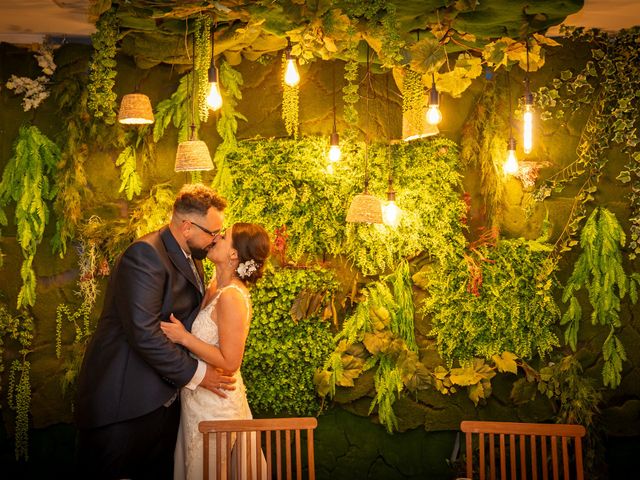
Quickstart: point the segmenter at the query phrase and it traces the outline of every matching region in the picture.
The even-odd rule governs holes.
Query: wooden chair
[[[510,479],[518,479],[549,480],[549,466],[551,468],[553,480],[574,478],[578,480],[584,480],[582,448],[582,438],[586,434],[582,425],[468,421],[461,421],[461,430],[466,434],[466,476],[473,479],[473,435],[478,434],[479,462],[478,472],[480,480],[485,480],[487,473],[487,455],[488,457],[488,471],[491,479],[496,480],[496,457],[500,463],[500,479],[507,480],[507,462],[510,468]],[[560,443],[562,458],[562,471],[560,471],[558,449]],[[496,436],[498,436],[499,450],[495,449]],[[488,434],[488,443],[484,440]],[[530,476],[526,477],[529,470]],[[572,462],[574,467],[570,468]]]
[[[283,461],[287,480],[293,480],[292,472],[295,465],[297,480],[302,480],[303,466],[303,453],[302,432],[306,431],[307,471],[309,480],[315,480],[313,431],[317,426],[317,420],[311,416],[303,418],[283,418],[239,420],[204,421],[199,423],[199,430],[203,435],[203,478],[209,480],[210,441],[209,434],[215,434],[215,467],[217,480],[226,480],[231,478],[231,466],[235,464],[236,472],[242,472],[241,479],[262,478],[273,479],[275,474],[278,480],[283,478]],[[293,464],[292,445],[294,443],[295,463]],[[282,439],[282,432],[284,432],[284,443]]]

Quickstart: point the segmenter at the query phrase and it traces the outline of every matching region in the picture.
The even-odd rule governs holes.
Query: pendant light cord
[[[371,79],[370,77],[371,73],[370,68],[370,48],[367,42],[367,58],[366,64],[367,72],[366,70],[367,85],[366,106],[366,110],[365,139],[365,170],[364,193],[367,194],[368,192],[368,184],[369,180],[368,175],[368,149],[369,137],[368,133],[370,121],[369,120],[369,103],[371,92]]]
[[[508,97],[509,101],[509,123],[510,139],[513,138],[512,129],[512,107],[511,90],[510,77],[509,70],[506,70],[507,78]]]
[[[196,130],[195,121],[195,94],[196,72],[196,32],[194,29],[193,40],[193,61],[191,93],[191,131],[191,140],[195,140],[195,128]]]
[[[332,77],[333,99],[333,133],[337,133],[336,116],[336,90],[335,69],[335,62],[334,60],[332,67]]]
[[[387,146],[387,152],[389,173],[388,180],[389,191],[392,191],[393,187],[393,167],[391,153],[391,145],[390,120],[389,78],[389,73],[387,73],[386,78],[386,98],[387,138],[388,143]]]

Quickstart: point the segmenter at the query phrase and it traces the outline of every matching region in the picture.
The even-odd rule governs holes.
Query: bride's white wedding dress
[[[239,370],[233,375],[236,379],[235,390],[225,391],[227,398],[223,398],[201,387],[191,390],[184,387],[181,391],[181,417],[175,453],[174,479],[199,480],[203,478],[203,440],[202,435],[198,430],[199,422],[205,420],[228,420],[251,419],[252,415],[246,397],[246,390]],[[215,307],[221,293],[228,288],[235,288],[243,294],[247,307],[248,316],[251,315],[249,299],[239,286],[232,284],[217,291],[211,302],[200,311],[193,323],[191,333],[208,344],[219,347],[219,339]],[[215,478],[216,467],[215,448],[215,438],[212,434],[210,438],[210,478]],[[247,478],[245,473],[232,471],[233,478]],[[266,471],[266,463],[263,458],[263,465],[262,472]],[[250,471],[257,471],[254,464]],[[221,451],[226,451],[224,444]],[[243,471],[247,465],[243,465]]]

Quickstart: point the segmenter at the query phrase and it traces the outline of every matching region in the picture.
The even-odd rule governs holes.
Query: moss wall
[[[370,471],[368,478],[445,478],[453,471],[442,462],[451,455],[455,434],[429,432],[456,430],[460,420],[473,418],[501,420],[546,421],[554,415],[548,402],[540,401],[533,406],[513,407],[508,398],[511,380],[505,377],[495,382],[493,394],[485,406],[476,410],[463,393],[446,398],[436,393],[424,394],[427,408],[405,397],[396,406],[404,433],[391,437],[380,427],[356,415],[367,415],[368,400],[351,402],[347,393],[337,400],[356,417],[338,408],[321,418],[317,439],[319,478],[347,478],[354,472]],[[70,435],[54,430],[72,422],[72,405],[69,395],[65,396],[59,386],[64,364],[55,358],[55,310],[58,303],[74,303],[78,266],[73,248],[63,260],[51,254],[48,242],[53,233],[51,223],[33,265],[38,277],[37,302],[32,311],[36,324],[32,366],[32,426],[37,431],[48,432],[55,443],[55,435]],[[640,309],[624,305],[621,336],[628,353],[620,389],[606,392],[601,418],[602,431],[613,436],[640,436]],[[280,64],[243,63],[238,67],[244,79],[243,97],[238,109],[250,120],[239,124],[238,138],[286,136],[281,116]],[[332,75],[341,80],[343,64],[318,62],[301,68],[300,113],[300,134],[328,136],[331,129]],[[576,191],[569,188],[538,206],[528,219],[523,212],[528,193],[516,179],[507,181],[507,205],[501,227],[504,235],[537,238],[546,213],[553,227],[552,236],[557,235],[565,222]],[[93,212],[108,220],[129,217],[129,204],[118,192],[120,180],[115,162],[118,152],[90,143],[90,156],[86,166]],[[6,165],[19,126],[31,121],[54,141],[62,132],[55,99],[49,99],[37,111],[23,112],[19,98],[4,87],[0,91],[0,169]],[[401,128],[401,98],[393,83],[381,74],[374,77],[375,98],[370,101],[368,113],[364,101],[359,105],[361,129],[366,129],[374,139],[400,138]],[[541,179],[572,161],[584,118],[565,124],[550,122],[540,126],[536,136],[540,143],[535,160],[548,163],[540,172]],[[116,89],[119,97],[137,86],[156,104],[174,91],[181,72],[164,65],[144,71],[138,70],[130,58],[119,58]],[[178,135],[172,128],[157,146],[155,161],[143,173],[143,191],[165,181],[177,188],[188,179],[172,171]],[[11,221],[0,238],[5,265],[0,272],[0,300],[13,306],[20,284],[19,270],[22,257],[15,239],[15,226]],[[459,142],[463,125],[482,91],[482,82],[493,80],[480,79],[459,99],[444,98],[442,102],[444,120],[440,127],[442,134]],[[624,194],[628,192],[614,177],[624,159],[613,150],[606,177],[602,181],[595,202],[612,210],[627,230],[629,213]],[[40,73],[30,53],[2,43],[0,47],[0,78],[3,86],[11,74],[35,77]],[[532,88],[540,87],[565,68],[585,62],[587,50],[560,48],[549,50],[547,66],[532,77]],[[580,355],[588,375],[599,380],[601,368],[600,349],[607,333],[584,322],[580,333],[584,346]],[[56,51],[56,64],[71,74],[84,74],[90,53],[89,47],[68,44]],[[471,238],[476,227],[486,223],[479,193],[479,173],[470,169],[465,175],[465,185],[471,196]],[[7,435],[0,445],[9,446],[13,428],[13,415],[6,407],[7,372],[2,375],[2,413]],[[200,132],[212,150],[220,141],[211,119]],[[34,458],[71,458],[39,447],[37,442],[32,445]],[[576,257],[575,251],[562,259],[561,280],[566,280]],[[338,80],[338,130],[346,128],[341,116],[341,84]],[[5,366],[16,356],[15,345],[6,343]],[[74,332],[63,331],[63,345],[70,345]],[[512,79],[515,96],[521,78]],[[204,173],[203,181],[210,182],[214,173]],[[628,271],[638,267],[626,264]],[[3,459],[10,457],[3,448]],[[6,212],[12,218],[11,207]]]

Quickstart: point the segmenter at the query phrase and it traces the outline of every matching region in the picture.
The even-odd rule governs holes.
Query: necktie
[[[201,279],[197,270],[194,262],[192,258],[193,257],[188,257],[189,264],[191,268],[197,283],[198,289],[203,296],[204,292],[204,287]]]

